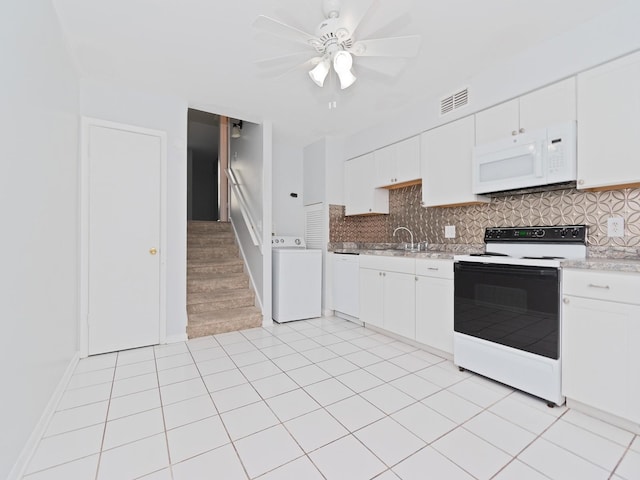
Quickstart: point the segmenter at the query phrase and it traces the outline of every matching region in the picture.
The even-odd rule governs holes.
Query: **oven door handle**
[[[531,266],[525,266],[502,264],[492,264],[460,261],[454,264],[454,272],[469,272],[492,273],[496,273],[500,274],[509,273],[521,275],[536,276],[548,276],[558,275],[558,268],[553,267]]]

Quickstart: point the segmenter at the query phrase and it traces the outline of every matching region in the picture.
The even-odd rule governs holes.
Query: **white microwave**
[[[575,181],[577,177],[576,170],[576,122],[569,122],[511,137],[492,143],[474,147],[472,165],[472,190],[474,194],[490,193]]]

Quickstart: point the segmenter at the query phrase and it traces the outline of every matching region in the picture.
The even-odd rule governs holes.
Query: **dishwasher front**
[[[359,256],[356,254],[346,254],[335,252],[333,256],[334,263],[333,266],[333,306],[336,316],[340,316],[349,319],[359,319]]]

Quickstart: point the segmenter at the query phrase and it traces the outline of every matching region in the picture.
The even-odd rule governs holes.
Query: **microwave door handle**
[[[536,145],[536,149],[540,148],[537,153],[534,149],[533,155],[534,155],[535,170],[535,174],[536,178],[543,177],[543,163],[546,163],[546,157],[544,149],[542,148],[546,142],[541,141]]]

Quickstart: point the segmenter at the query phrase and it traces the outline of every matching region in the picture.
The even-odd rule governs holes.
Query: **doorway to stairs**
[[[187,168],[187,217],[189,221],[218,221],[220,217],[220,184],[219,154],[220,120],[219,115],[193,109],[189,109],[188,113]]]

